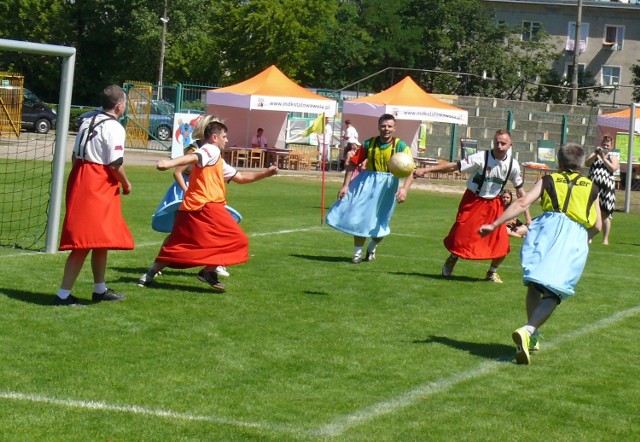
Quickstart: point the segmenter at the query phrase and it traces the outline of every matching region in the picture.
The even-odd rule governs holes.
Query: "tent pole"
[[[625,207],[624,212],[629,214],[630,210],[631,189],[633,177],[633,163],[634,143],[635,121],[635,112],[636,104],[632,103],[630,107],[630,114],[627,161],[627,170],[625,188]]]

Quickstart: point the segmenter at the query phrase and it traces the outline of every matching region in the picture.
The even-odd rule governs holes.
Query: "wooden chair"
[[[249,167],[254,168],[262,168],[264,163],[264,150],[260,148],[252,148],[250,152],[249,161]]]
[[[250,149],[240,149],[236,152],[235,157],[235,162],[234,167],[248,167],[249,163],[250,151]]]
[[[296,151],[294,151],[289,153],[287,164],[287,168],[291,170],[299,170],[300,153]]]

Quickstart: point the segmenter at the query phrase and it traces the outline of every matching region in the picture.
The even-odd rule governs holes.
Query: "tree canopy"
[[[226,85],[241,81],[274,64],[295,81],[306,87],[341,89],[351,85],[360,90],[380,91],[409,74],[429,92],[507,98],[556,99],[539,93],[528,79],[551,77],[550,65],[556,55],[543,32],[533,41],[520,41],[520,32],[496,23],[491,11],[479,0],[273,0],[168,0],[168,17],[163,76],[164,84],[187,83]],[[0,5],[0,38],[74,46],[77,50],[73,102],[79,104],[94,104],[104,85],[132,80],[154,83],[158,81],[162,30],[163,2],[156,0],[4,0]],[[28,86],[46,100],[56,100],[60,67],[51,59],[2,53],[0,70],[22,73]]]

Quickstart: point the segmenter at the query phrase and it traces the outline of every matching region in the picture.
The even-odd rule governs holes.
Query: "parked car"
[[[32,131],[43,134],[46,134],[50,129],[56,125],[57,117],[56,111],[51,108],[32,92],[24,87],[23,90],[23,95],[22,114],[21,125],[22,129]]]
[[[152,100],[150,109],[148,133],[154,136],[161,141],[167,141],[171,139],[173,129],[174,111],[174,105],[168,102],[156,100]],[[101,108],[99,108],[80,115],[76,120],[78,128],[86,118],[89,118],[101,111]],[[203,111],[189,110],[184,110],[180,111],[184,113],[192,113],[201,114]]]

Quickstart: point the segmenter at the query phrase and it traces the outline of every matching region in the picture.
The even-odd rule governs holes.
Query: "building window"
[[[589,23],[582,23],[580,29],[580,37],[578,47],[580,53],[584,52],[586,49],[588,41],[589,29]],[[566,47],[565,46],[566,51],[573,52],[575,47],[575,40],[576,22],[568,22],[568,35]]]
[[[605,26],[603,44],[605,46],[612,50],[621,50],[623,42],[624,34],[624,26],[606,25]]]
[[[541,29],[541,23],[528,21],[523,21],[522,26],[522,41],[538,41],[538,35]]]
[[[621,67],[617,66],[602,66],[602,73],[601,84],[604,86],[612,86],[622,84],[620,83],[621,77],[620,79],[621,73]]]
[[[573,77],[573,63],[565,63],[564,77],[568,80],[571,81]],[[586,64],[579,63],[578,66],[578,75],[583,74],[586,68]]]

